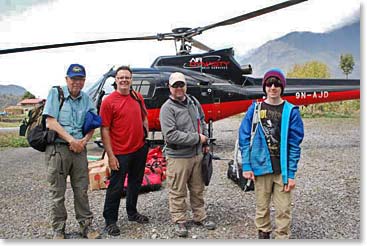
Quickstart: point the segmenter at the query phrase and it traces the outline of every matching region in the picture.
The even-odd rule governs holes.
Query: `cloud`
[[[0,49],[46,44],[146,35],[168,32],[177,27],[193,27],[204,26],[268,6],[282,1],[277,0],[257,1],[242,1],[228,0],[224,2],[187,0],[183,2],[169,2],[161,0],[149,1],[137,0],[128,2],[117,0],[102,1],[94,0],[59,0],[45,1],[33,1],[32,9],[28,7],[18,13],[4,17],[0,22]],[[80,63],[86,66],[87,72],[87,83],[93,83],[114,64],[129,64],[133,67],[149,67],[156,57],[160,55],[174,55],[175,51],[173,42],[163,41],[136,41],[84,46],[14,54],[0,55],[0,84],[6,84],[11,83],[23,86],[37,96],[46,97],[51,86],[64,83],[65,71],[70,63]],[[260,46],[269,40],[274,39],[293,31],[304,31],[323,32],[328,30],[332,27],[348,20],[360,8],[360,1],[355,0],[343,1],[331,1],[309,0],[307,2],[239,23],[231,26],[222,27],[210,30],[197,37],[198,40],[215,49],[234,47],[236,54],[241,55],[249,50]],[[42,4],[34,4],[38,2],[46,2]]]

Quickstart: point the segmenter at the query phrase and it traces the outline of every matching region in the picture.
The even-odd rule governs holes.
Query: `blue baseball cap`
[[[76,77],[86,77],[86,72],[84,66],[83,66],[79,64],[71,64],[68,69],[66,75],[71,78]]]

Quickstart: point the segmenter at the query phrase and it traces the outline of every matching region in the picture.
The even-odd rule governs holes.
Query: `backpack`
[[[255,190],[253,181],[249,179],[245,179],[242,174],[242,167],[240,162],[241,158],[241,154],[239,150],[238,139],[235,144],[234,157],[234,159],[229,161],[228,165],[227,176],[230,179],[236,183],[241,189],[242,190],[246,192]]]
[[[22,124],[20,127],[19,135],[26,137],[28,142],[31,147],[41,152],[45,152],[46,148],[48,144],[53,143],[57,136],[56,132],[47,128],[46,127],[46,116],[43,115],[42,116],[45,104],[44,101],[42,104],[29,111],[28,118],[23,120]],[[64,102],[64,94],[62,88],[59,86],[53,86],[53,88],[57,88],[59,97],[60,104],[59,111],[62,107]]]
[[[230,179],[240,186],[240,188],[246,192],[248,191],[252,191],[255,189],[253,181],[249,179],[245,179],[242,174],[243,170],[242,171],[241,158],[241,153],[239,149],[239,145],[238,138],[235,143],[234,155],[234,159],[229,161],[228,165],[227,176]],[[250,143],[250,147],[252,147],[253,140],[255,133],[260,121],[259,114],[259,113],[261,106],[261,101],[260,103],[256,103],[252,120],[251,132]]]

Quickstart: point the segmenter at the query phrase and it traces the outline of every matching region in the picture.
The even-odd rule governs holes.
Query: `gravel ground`
[[[297,187],[293,194],[293,205],[292,238],[297,239],[360,239],[360,123],[359,119],[304,119],[305,127],[305,138],[302,144],[302,155],[296,181]],[[48,216],[49,204],[43,154],[29,148],[0,150],[1,185],[0,212],[0,239],[48,239],[52,237]],[[191,224],[189,238],[194,239],[256,239],[257,235],[253,220],[255,213],[254,192],[242,192],[239,187],[226,177],[228,160],[215,160],[214,165],[214,172],[210,186],[206,188],[206,205],[208,214],[217,224],[217,230],[209,231]],[[176,239],[169,217],[167,198],[167,191],[164,187],[160,190],[139,195],[138,210],[150,218],[150,224],[142,225],[132,222],[128,222],[125,210],[125,198],[120,208],[118,225],[123,233],[118,237],[111,237],[103,233],[102,238],[129,239]],[[214,153],[223,159],[232,159],[233,147],[241,117],[233,117],[214,123],[214,132],[217,142]],[[95,215],[96,225],[103,231],[104,223],[102,213],[105,194],[105,190],[89,191],[91,207]],[[66,202],[68,217],[66,232],[68,238],[80,239],[73,209],[72,189],[68,187],[66,194]],[[98,153],[99,149],[90,144],[89,153]]]

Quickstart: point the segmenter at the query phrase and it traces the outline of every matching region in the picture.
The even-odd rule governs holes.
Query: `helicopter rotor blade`
[[[35,46],[25,47],[15,48],[0,50],[0,55],[2,54],[6,54],[23,52],[39,50],[48,49],[76,46],[94,44],[113,42],[127,41],[140,40],[163,40],[174,39],[163,35],[158,34],[156,35],[151,36],[131,37],[126,38],[106,39],[98,40],[86,41],[78,42],[64,43],[45,45]]]
[[[160,41],[165,40],[174,40],[183,39],[192,43],[193,46],[199,49],[206,51],[214,50],[200,42],[191,38],[200,34],[204,31],[217,27],[223,26],[230,25],[274,11],[294,5],[308,0],[290,0],[281,3],[248,13],[229,19],[216,23],[202,27],[192,28],[178,28],[174,29],[172,33],[159,33],[155,35],[150,36],[132,37],[124,38],[106,39],[86,41],[78,42],[74,42],[54,44],[36,46],[13,48],[0,50],[0,55],[5,54],[24,52],[31,51],[49,49],[84,45],[104,43],[115,42],[139,40],[156,40]]]
[[[199,49],[206,51],[212,51],[214,50],[204,44],[195,39],[191,38],[189,41],[193,44],[191,45]]]
[[[284,2],[267,7],[248,13],[235,17],[216,23],[202,27],[197,28],[196,32],[192,32],[187,36],[192,37],[199,34],[200,34],[204,31],[217,27],[223,26],[230,25],[246,20],[265,14],[284,8],[307,1],[308,0],[291,0]]]

